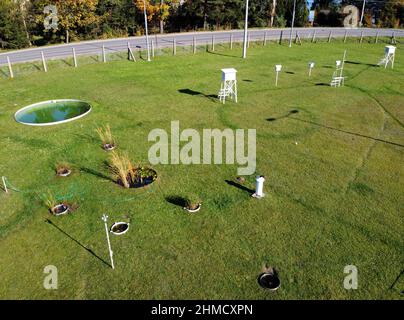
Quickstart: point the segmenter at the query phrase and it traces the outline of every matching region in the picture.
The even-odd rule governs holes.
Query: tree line
[[[146,3],[146,11],[150,33],[178,32],[196,30],[211,30],[238,29],[244,27],[245,0],[145,0],[87,0],[0,0],[0,49],[13,49],[72,41],[140,35],[144,34],[144,3]],[[312,1],[296,0],[296,9],[295,26],[341,26],[346,15],[342,14],[342,7],[348,4],[356,5],[361,11],[363,0],[316,0]],[[250,0],[249,21],[249,27],[287,27],[291,25],[293,10],[293,0]],[[393,27],[403,27],[404,19],[404,0],[368,0],[363,21],[364,26]],[[315,14],[314,22],[308,22],[309,10],[314,10]],[[50,5],[56,6],[57,12],[56,17],[54,11],[44,9]],[[45,27],[45,20],[49,24],[56,22],[55,27]],[[308,9],[307,2],[312,2],[312,7]]]

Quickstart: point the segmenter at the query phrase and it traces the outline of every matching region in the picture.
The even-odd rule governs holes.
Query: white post
[[[363,22],[364,12],[366,0],[363,0],[363,4],[362,9],[360,21],[360,27],[364,26],[363,25]]]
[[[248,33],[247,40],[247,48],[251,47],[250,46],[250,33]]]
[[[311,77],[312,69],[314,68],[315,64],[314,62],[309,62],[309,77]]]
[[[363,31],[361,32],[360,43],[364,42],[363,41]]]
[[[263,44],[265,47],[267,40],[267,33],[265,30],[264,37]]]
[[[289,47],[292,47],[292,37],[294,25],[295,18],[296,4],[296,0],[294,0],[294,4],[293,11],[292,21],[290,35],[289,43]]]
[[[176,41],[174,37],[173,40],[173,55],[176,55]]]
[[[2,178],[2,180],[4,187],[5,192],[8,193],[8,191],[6,183],[6,179],[3,175]]]
[[[245,18],[244,35],[243,53],[243,58],[245,59],[247,56],[247,46],[248,28],[248,16],[249,4],[249,0],[246,0],[245,13]]]
[[[258,198],[263,198],[265,195],[263,191],[264,184],[265,180],[265,177],[263,176],[257,176],[256,181],[256,191],[254,195],[252,196],[254,197],[260,199]]]
[[[345,31],[344,40],[343,42],[346,43],[347,37],[347,31]]]
[[[73,55],[74,67],[78,68],[77,67],[77,61],[75,49],[74,47],[72,50]]]
[[[316,29],[313,34],[312,41],[312,43],[314,43],[316,39]]]
[[[102,218],[102,219],[104,222],[106,234],[108,245],[109,252],[111,261],[111,265],[112,269],[115,269],[114,265],[113,256],[113,252],[111,248],[110,240],[109,236],[108,225],[107,227],[108,216],[104,214]]]
[[[136,59],[132,49],[130,45],[130,42],[127,42],[128,49],[129,61],[131,57],[133,61],[136,62]]]
[[[331,30],[329,34],[328,43],[332,42],[331,41],[332,35],[332,31]]]
[[[276,76],[276,86],[278,86],[279,71],[280,72],[282,68],[282,65],[277,65],[275,66]]]
[[[196,52],[196,39],[194,35],[193,40],[193,54],[197,53]]]
[[[41,51],[41,55],[43,64],[44,71],[46,72],[48,71],[47,68],[46,62],[45,58],[44,53],[45,52]]]
[[[154,42],[152,38],[151,42],[152,56],[153,60],[155,56],[155,53]]]
[[[378,43],[379,33],[378,31],[376,35],[375,41],[376,45]]]
[[[14,78],[14,74],[12,68],[11,62],[10,61],[9,56],[7,56],[7,60],[10,76],[12,78]]]
[[[105,45],[104,46],[103,44],[102,49],[103,62],[106,63],[106,58]]]
[[[144,10],[145,28],[146,37],[147,55],[147,61],[150,62],[150,48],[149,44],[148,27],[147,18],[146,5],[146,1],[144,0]]]

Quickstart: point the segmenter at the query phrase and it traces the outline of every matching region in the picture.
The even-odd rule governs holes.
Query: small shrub
[[[195,210],[199,207],[201,203],[201,199],[196,195],[195,194],[191,194],[186,197],[186,208],[191,210]]]
[[[114,146],[115,145],[115,141],[112,135],[111,130],[109,125],[106,125],[104,128],[102,127],[97,128],[96,130],[102,142],[103,146],[108,145]]]

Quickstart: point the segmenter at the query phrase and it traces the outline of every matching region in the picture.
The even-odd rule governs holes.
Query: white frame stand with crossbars
[[[237,103],[238,102],[237,89],[237,70],[233,68],[231,68],[221,69],[222,73],[222,81],[220,90],[218,94],[219,101],[225,104],[226,97],[229,97]]]
[[[336,70],[334,71],[332,79],[330,85],[332,87],[339,87],[344,86],[345,78],[343,75],[343,72],[346,59],[346,49],[344,52],[343,60],[337,60],[336,63]]]
[[[395,58],[396,47],[391,45],[385,47],[385,54],[384,58],[381,59],[378,64],[380,67],[380,65],[384,65],[385,69],[387,68],[389,63],[391,63],[391,67],[393,70],[394,66]]]

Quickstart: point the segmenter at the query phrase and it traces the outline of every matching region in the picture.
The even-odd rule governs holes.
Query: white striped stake
[[[8,191],[6,183],[6,179],[3,175],[2,178],[2,180],[4,187],[5,192],[8,193]]]
[[[173,40],[173,55],[176,55],[176,41],[174,37]]]
[[[77,59],[75,49],[74,47],[72,50],[73,55],[74,67],[77,68]]]
[[[102,49],[103,63],[106,63],[106,59],[105,44],[104,46],[103,44]]]
[[[282,69],[282,65],[277,65],[275,66],[276,76],[276,86],[278,86],[278,82],[279,74],[280,73]]]
[[[314,68],[315,64],[314,62],[309,62],[308,67],[309,65],[309,77],[311,77],[312,69]]]
[[[193,54],[197,53],[196,52],[196,39],[194,35],[193,40]]]
[[[46,61],[45,58],[44,53],[45,52],[41,51],[41,54],[43,66],[45,72],[49,71],[47,69]]]
[[[7,60],[10,76],[12,78],[14,78],[14,74],[12,68],[11,62],[10,61],[9,56],[7,56]]]
[[[114,265],[113,256],[113,252],[111,248],[111,245],[109,235],[107,223],[108,219],[108,216],[104,214],[102,218],[103,222],[104,220],[106,234],[108,245],[109,252],[111,263],[112,270],[113,269],[115,269]]]
[[[256,191],[252,196],[255,198],[259,199],[265,197],[265,195],[263,191],[264,184],[265,180],[265,177],[263,176],[257,176],[256,179]]]

